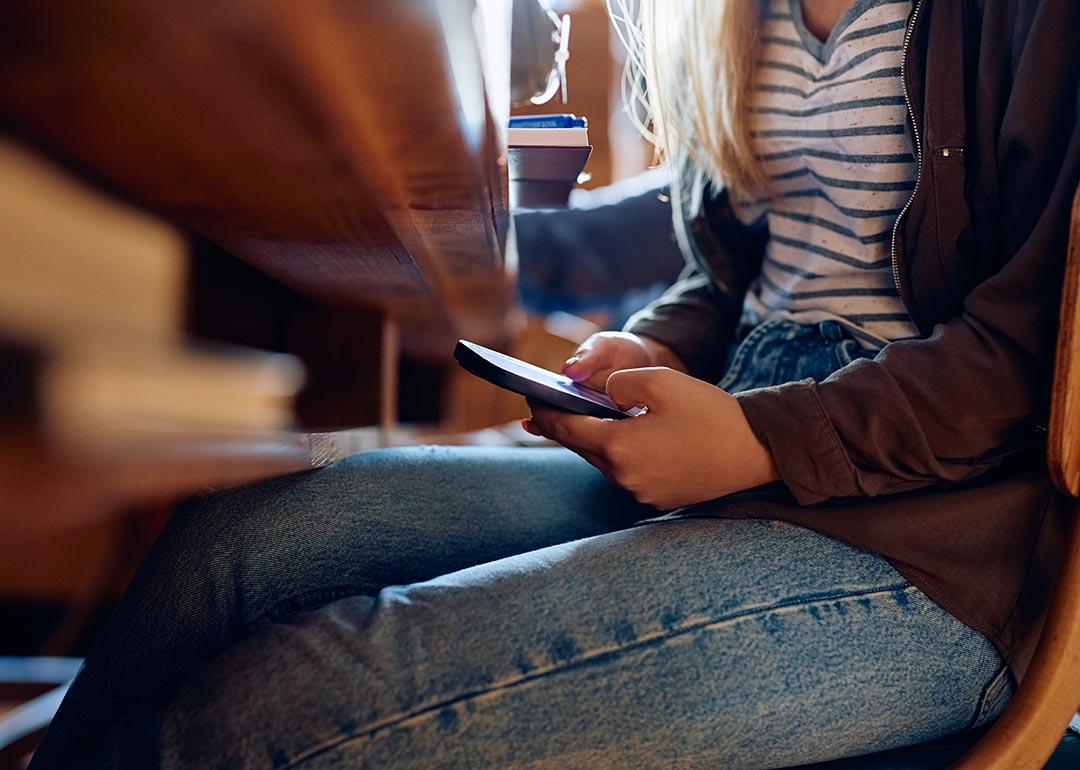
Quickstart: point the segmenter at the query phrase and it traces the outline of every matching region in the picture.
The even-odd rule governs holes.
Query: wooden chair
[[[1034,770],[1042,768],[1055,749],[1080,702],[1080,504],[1074,517],[1065,563],[1035,655],[1025,679],[1000,718],[982,740],[953,767],[963,770]],[[1080,498],[1080,188],[1073,201],[1069,243],[1060,314],[1048,443],[1048,466],[1055,486],[1075,500]]]

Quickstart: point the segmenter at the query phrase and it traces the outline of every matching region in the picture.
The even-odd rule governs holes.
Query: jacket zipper
[[[898,215],[893,227],[891,243],[891,261],[894,281],[902,302],[917,326],[921,326],[915,313],[913,313],[906,286],[904,285],[899,260],[899,235],[900,227],[917,194],[922,175],[922,145],[917,120],[912,105],[907,83],[907,62],[910,44],[924,0],[917,0],[905,35],[901,55],[901,80],[904,99],[908,115],[912,125],[916,148],[917,177],[911,195]]]

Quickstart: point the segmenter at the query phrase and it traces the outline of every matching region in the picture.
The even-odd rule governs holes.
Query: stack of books
[[[0,329],[0,431],[10,436],[29,433],[56,442],[95,446],[110,439],[152,433],[206,433],[280,429],[291,424],[293,399],[304,379],[301,365],[290,356],[227,348],[196,347],[183,337],[188,256],[183,236],[169,226],[97,191],[48,161],[14,142],[0,140]]]
[[[511,207],[516,208],[555,208],[564,206],[591,153],[588,135],[587,120],[570,114],[514,117],[510,119],[508,135],[508,155]]]

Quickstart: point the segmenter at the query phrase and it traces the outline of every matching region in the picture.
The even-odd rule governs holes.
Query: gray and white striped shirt
[[[800,0],[769,0],[764,15],[751,125],[753,147],[775,187],[772,199],[736,201],[736,213],[743,223],[769,227],[769,238],[760,275],[751,286],[744,305],[745,320],[754,323],[780,316],[807,323],[830,319],[844,322],[866,348],[881,348],[886,342],[918,334],[895,287],[890,258],[891,229],[915,185],[916,165],[906,127],[906,109],[900,77],[901,48],[911,0],[856,0],[823,43],[812,35],[803,22]]]

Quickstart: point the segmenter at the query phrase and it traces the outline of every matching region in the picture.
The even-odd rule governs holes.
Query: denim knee
[[[153,558],[175,575],[178,582],[204,594],[206,601],[229,602],[229,615],[247,628],[348,595],[377,593],[380,581],[370,576],[366,565],[382,538],[388,537],[408,500],[407,484],[423,483],[407,470],[424,462],[425,448],[365,452],[325,467],[194,499],[182,506],[162,536]]]

